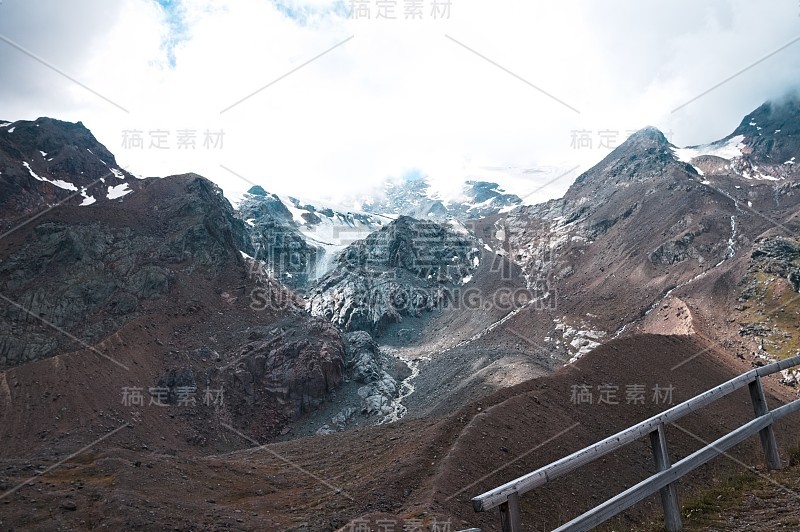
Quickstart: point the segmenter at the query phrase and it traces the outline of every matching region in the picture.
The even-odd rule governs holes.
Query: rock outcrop
[[[398,182],[387,182],[383,196],[362,203],[362,209],[368,213],[400,215],[424,220],[443,221],[450,219],[467,220],[494,215],[522,204],[522,199],[502,189],[498,183],[468,180],[463,183],[461,192],[450,197],[446,201],[439,197],[437,193],[431,190],[431,185],[425,177],[414,176]]]
[[[0,126],[0,225],[5,220],[11,220],[34,213],[47,205],[61,204],[72,205],[90,205],[117,202],[119,198],[138,189],[141,181],[120,167],[113,156],[92,134],[81,122],[73,123],[47,118],[39,118],[34,121],[22,120]]]
[[[238,216],[246,222],[255,250],[254,258],[268,274],[290,288],[302,292],[333,265],[334,256],[353,240],[353,234],[364,236],[379,228],[383,223],[380,218],[361,213],[341,212],[304,203],[292,197],[282,198],[266,191],[261,186],[254,186],[245,195],[238,209]]]
[[[392,410],[392,404],[399,392],[399,382],[387,371],[395,362],[381,352],[377,345],[368,333],[361,331],[346,334],[347,367],[353,380],[364,385],[359,388],[357,393],[361,399],[361,413],[365,415],[388,415]]]
[[[469,236],[437,223],[419,221],[402,216],[384,228],[347,247],[338,258],[336,268],[317,283],[310,292],[307,307],[312,314],[326,318],[345,331],[362,330],[378,334],[390,324],[402,321],[403,316],[418,316],[437,307],[447,291],[467,280],[478,264],[480,253],[474,241]]]
[[[280,428],[284,423],[298,419],[303,414],[316,410],[329,394],[339,387],[345,374],[345,352],[341,334],[329,323],[320,319],[305,319],[299,315],[265,327],[259,327],[250,331],[246,341],[238,350],[225,356],[223,365],[210,370],[205,377],[211,388],[225,388],[226,407],[237,420],[259,419],[259,431],[267,429],[272,420],[274,430]],[[267,413],[275,418],[266,417]]]
[[[243,223],[235,218],[231,207],[214,183],[192,174],[146,182],[137,195],[111,207],[117,212],[94,217],[97,208],[66,211],[44,219],[27,230],[20,245],[1,258],[0,281],[4,295],[16,304],[4,301],[0,306],[0,367],[16,365],[52,355],[78,346],[54,327],[68,331],[81,342],[91,345],[120,328],[124,323],[140,314],[142,302],[167,296],[177,276],[191,272],[213,277],[231,264],[242,264],[239,249],[250,249]],[[153,214],[137,223],[125,223],[137,217],[141,207]],[[42,329],[43,319],[52,327]],[[146,208],[141,202],[152,201]]]

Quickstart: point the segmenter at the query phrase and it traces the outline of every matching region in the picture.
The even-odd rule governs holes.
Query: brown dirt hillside
[[[0,414],[0,457],[64,456],[127,423],[134,428],[126,430],[132,446],[170,452],[192,448],[197,455],[240,448],[241,442],[231,442],[223,423],[235,426],[258,438],[277,435],[291,421],[313,408],[340,384],[343,349],[341,334],[330,324],[305,314],[299,297],[275,281],[252,275],[237,246],[243,222],[237,222],[218,188],[200,176],[191,174],[141,181],[141,188],[110,209],[62,205],[45,212],[34,222],[8,235],[0,244]],[[152,390],[166,390],[168,407],[154,405]],[[140,404],[126,402],[126,390],[139,390]],[[186,391],[187,400],[180,405],[178,389]]]
[[[750,368],[688,336],[639,335],[611,342],[557,373],[510,387],[437,419],[415,420],[257,447],[231,432],[230,442],[251,448],[225,455],[203,456],[195,450],[177,451],[167,443],[146,449],[128,428],[38,477],[61,456],[33,456],[21,451],[0,460],[0,486],[6,491],[35,476],[29,484],[0,499],[0,527],[44,530],[100,527],[189,530],[334,530],[366,518],[376,531],[379,519],[401,525],[451,522],[452,530],[474,526],[493,531],[499,527],[498,513],[474,514],[469,498],[563,456],[669,407],[652,399],[653,386],[673,387],[672,403],[678,403]],[[642,441],[522,498],[522,517],[528,531],[553,527],[654,472],[647,442]],[[673,460],[683,457],[719,436],[753,417],[749,399],[743,390],[667,430]],[[742,467],[721,457],[688,478],[683,489],[705,483],[720,471]],[[800,419],[786,419],[775,429],[782,447],[795,444],[800,434]],[[656,500],[648,500],[620,518],[625,524],[652,517],[657,509]],[[735,449],[732,456],[750,465],[761,461],[757,441],[749,441]],[[767,384],[772,405],[796,397],[796,392],[771,381]],[[593,404],[575,404],[571,399],[573,385],[587,385],[593,392]],[[643,385],[646,391],[644,404],[626,405],[626,386]],[[600,385],[619,386],[615,404],[598,404]],[[153,434],[170,438],[166,424],[153,424]],[[702,351],[700,355],[671,372],[674,365]]]

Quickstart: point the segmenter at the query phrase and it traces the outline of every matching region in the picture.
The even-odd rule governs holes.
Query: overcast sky
[[[633,130],[649,125],[660,127],[675,145],[699,144],[727,136],[750,110],[800,84],[800,21],[798,0],[561,1],[451,0],[392,1],[268,0],[1,0],[0,5],[0,118],[11,121],[46,116],[84,123],[129,171],[146,176],[194,171],[216,181],[232,199],[256,182],[271,191],[309,198],[337,199],[366,191],[386,179],[418,174],[428,176],[445,195],[466,179],[494,180],[537,201],[560,195],[577,175],[601,159]],[[394,5],[394,19],[379,17],[380,4]]]

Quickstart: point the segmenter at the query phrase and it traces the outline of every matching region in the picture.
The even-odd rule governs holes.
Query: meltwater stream
[[[398,395],[392,402],[392,411],[381,419],[378,423],[378,425],[395,422],[403,418],[406,414],[408,410],[403,401],[416,391],[413,382],[420,374],[420,364],[429,358],[419,356],[409,359],[403,356],[393,349],[382,345],[380,348],[383,354],[398,359],[407,365],[411,371],[411,374],[400,382]]]

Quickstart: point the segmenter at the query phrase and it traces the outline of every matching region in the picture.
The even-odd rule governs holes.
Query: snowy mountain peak
[[[795,162],[800,153],[800,98],[796,95],[791,95],[779,100],[765,103],[744,118],[736,130],[722,140],[703,145],[674,149],[675,157],[683,162],[690,163],[700,175],[710,175],[739,177],[749,180],[780,180],[798,176],[798,171]]]
[[[616,188],[628,186],[632,184],[659,179],[673,171],[686,172],[690,167],[675,157],[671,145],[662,132],[654,127],[646,127],[636,132],[598,164],[579,176],[567,192],[565,197],[605,197]]]
[[[85,206],[106,200],[118,201],[125,195],[136,190],[137,186],[135,177],[119,167],[113,155],[92,134],[81,122],[72,123],[44,117],[31,121],[18,121],[4,124],[0,129],[0,187],[3,191],[0,195],[0,211],[3,215],[12,217],[28,213],[38,205],[60,203]]]
[[[266,191],[262,186],[254,186],[245,195],[238,208],[240,217],[249,225],[254,246],[258,249],[255,259],[263,263],[272,275],[291,288],[301,290],[330,270],[338,253],[351,243],[361,239],[383,226],[387,219],[382,216],[366,214],[328,206],[320,206],[289,196],[282,196]]]
[[[445,198],[439,191],[435,190],[427,178],[414,178],[396,182],[387,182],[382,196],[363,200],[362,209],[367,212],[396,216],[404,215],[423,220],[471,219],[484,217],[506,211],[523,203],[522,199],[514,194],[508,193],[496,182],[466,180],[462,185],[459,193]]]

